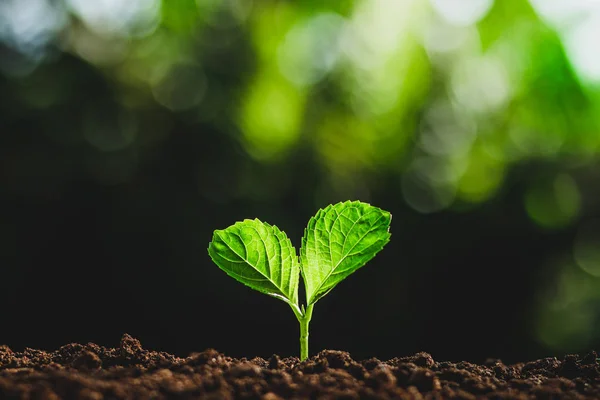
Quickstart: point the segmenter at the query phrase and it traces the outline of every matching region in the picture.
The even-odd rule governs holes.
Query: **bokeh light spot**
[[[160,8],[161,4],[160,0],[97,0],[93,1],[83,0],[67,0],[74,13],[78,15],[91,30],[98,34],[105,35],[112,35],[133,36],[138,37],[147,35],[156,29],[160,20]]]
[[[137,136],[138,130],[137,120],[133,114],[125,111],[116,110],[111,108],[97,107],[90,107],[85,113],[83,117],[84,135],[85,139],[93,146],[101,151],[110,152],[124,149],[132,144]]]
[[[411,71],[418,48],[418,43],[412,35],[413,21],[409,16],[417,16],[422,9],[423,3],[409,0],[405,1],[391,2],[381,0],[361,3],[357,7],[345,30],[342,46],[345,57],[349,63],[348,85],[352,96],[352,105],[355,112],[368,118],[396,111],[400,112],[399,103],[406,90],[410,90],[412,85],[405,83],[408,79],[418,83],[421,71]],[[409,76],[409,72],[415,72],[414,76]]]
[[[559,174],[554,180],[547,182],[539,182],[535,183],[530,187],[525,195],[525,207],[531,219],[541,226],[547,228],[561,228],[572,222],[579,215],[581,201],[579,189],[576,183],[571,176],[566,174]]]
[[[165,74],[161,74],[157,76],[152,84],[152,92],[156,100],[164,106],[174,111],[180,111],[189,109],[199,104],[204,97],[207,85],[205,74],[200,66],[187,64],[188,65],[181,64],[170,67]]]
[[[586,348],[592,339],[594,334],[596,315],[594,311],[597,290],[596,283],[590,280],[589,276],[569,262],[563,261],[558,274],[551,284],[541,294],[535,314],[535,327],[537,339],[546,346],[552,349],[572,351],[579,351]]]
[[[581,79],[585,83],[592,83],[596,84],[600,83],[600,53],[598,50],[598,41],[600,37],[600,9],[598,12],[589,16],[570,29],[565,35],[565,44],[567,53],[570,61]]]
[[[597,220],[586,221],[580,226],[575,241],[573,251],[573,255],[578,266],[587,273],[595,277],[600,277],[600,220],[596,219]]]
[[[240,124],[243,134],[245,147],[249,154],[257,159],[267,161],[274,161],[284,156],[286,152],[292,148],[299,136],[301,119],[304,108],[305,94],[301,92],[284,78],[276,74],[271,75],[265,74],[258,77],[254,84],[250,86],[243,101],[240,118]]]
[[[578,23],[581,18],[595,12],[600,11],[600,2],[593,0],[529,0],[537,14],[548,23],[560,29],[563,29]]]
[[[543,344],[554,349],[566,349],[572,351],[578,351],[584,349],[588,344],[592,338],[594,313],[590,306],[580,306],[554,310],[544,312],[538,317],[537,326],[537,333],[538,337]]]
[[[452,24],[465,26],[474,24],[483,18],[490,10],[494,2],[493,0],[431,0],[431,3],[436,12],[437,12],[445,19]]]
[[[100,66],[111,66],[121,63],[127,56],[130,49],[127,40],[122,38],[109,38],[81,28],[76,28],[71,36],[71,44],[76,53],[82,58],[92,64]]]
[[[323,78],[334,66],[339,56],[340,50],[340,37],[345,24],[345,19],[335,13],[322,13],[294,25],[285,37],[279,48],[278,55],[279,68],[284,76],[292,82],[300,86],[314,84]]]
[[[525,121],[522,120],[515,123],[513,128],[509,129],[508,133],[511,143],[516,151],[520,156],[535,155],[540,154],[550,156],[557,153],[563,145],[565,140],[563,132],[547,130],[542,136],[537,129],[532,128],[536,121],[527,121],[531,115],[529,112],[523,111]]]
[[[209,24],[213,26],[217,26],[221,29],[226,28],[230,28],[246,20],[250,14],[253,6],[253,0],[196,0],[200,16],[202,18]]]
[[[478,33],[476,29],[472,27],[458,27],[447,23],[439,18],[434,18],[427,26],[423,28],[422,37],[422,41],[424,46],[428,52],[433,54],[440,53],[447,53],[460,50],[462,47],[471,45],[476,48],[480,48]]]
[[[44,57],[47,45],[55,39],[55,35],[67,24],[67,16],[64,8],[57,5],[48,0],[5,0],[0,2],[0,41],[19,53],[27,56],[33,65]],[[7,74],[19,76],[31,72],[32,68],[19,68],[28,64],[9,62],[3,55],[0,59],[0,66]]]
[[[506,70],[499,60],[490,56],[467,58],[460,62],[453,72],[452,81],[452,87],[453,93],[457,101],[464,106],[472,110],[479,112],[487,112],[495,109],[506,103],[510,96],[510,86]]]
[[[442,210],[450,206],[456,198],[456,190],[455,179],[451,173],[451,169],[439,159],[433,158],[418,158],[413,163],[403,175],[401,181],[402,193],[407,204],[418,212],[427,214]]]
[[[386,0],[375,0],[366,2],[360,2],[352,16],[344,35],[343,48],[345,53],[356,67],[369,70],[378,68],[401,47],[412,27],[410,17],[418,15],[418,6],[420,2],[412,0],[390,2]]]
[[[438,155],[450,155],[455,156],[462,155],[468,152],[476,137],[476,124],[474,120],[469,118],[464,118],[464,114],[455,112],[449,102],[442,101],[432,104],[428,109],[420,128],[420,133],[418,141],[420,147],[429,154]]]
[[[481,146],[477,146],[470,155],[468,165],[458,184],[459,197],[470,202],[479,203],[488,199],[493,195],[503,182],[504,176],[504,167],[503,160],[492,156]]]
[[[371,164],[375,155],[374,143],[378,141],[378,136],[373,127],[349,113],[335,113],[331,112],[322,116],[320,123],[315,132],[315,147],[331,171],[341,174],[350,175],[364,169]]]
[[[564,44],[565,50],[573,67],[584,84],[600,84],[600,56],[597,50],[597,39],[600,34],[600,2],[593,0],[575,0],[571,1],[555,0],[529,0],[539,16],[556,29]]]

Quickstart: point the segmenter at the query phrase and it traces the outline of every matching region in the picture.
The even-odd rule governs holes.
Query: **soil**
[[[49,352],[27,348],[22,352],[14,352],[6,346],[0,346],[0,399],[24,398],[29,399],[154,399],[169,398],[194,399],[319,399],[479,399],[483,398],[506,399],[600,399],[600,371],[596,353],[592,351],[585,355],[567,355],[563,359],[547,358],[525,363],[506,365],[496,359],[491,359],[480,365],[464,362],[437,362],[427,352],[384,361],[373,358],[355,362],[347,352],[325,350],[303,362],[294,357],[284,358],[274,355],[267,359],[235,359],[211,349],[181,358],[162,352],[144,350],[139,341],[125,334],[118,348],[107,348],[93,344],[68,344],[55,351]]]

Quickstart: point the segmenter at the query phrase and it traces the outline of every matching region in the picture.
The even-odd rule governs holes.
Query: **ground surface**
[[[413,356],[393,359],[385,362],[375,359],[354,361],[348,353],[337,351],[324,351],[302,363],[297,358],[233,359],[213,350],[192,354],[186,358],[178,358],[170,354],[145,350],[137,340],[125,334],[118,348],[107,348],[92,344],[70,344],[51,352],[30,349],[15,353],[5,346],[0,346],[0,399],[9,398],[51,399],[68,398],[73,399],[186,398],[231,399],[236,398],[269,400],[314,398],[323,399],[446,399],[473,399],[477,398],[514,399],[540,398],[600,399],[600,374],[595,351],[584,356],[570,355],[561,360],[550,358],[514,365],[505,365],[498,360],[490,360],[483,365],[477,365],[466,362],[436,362],[428,353],[419,353]]]

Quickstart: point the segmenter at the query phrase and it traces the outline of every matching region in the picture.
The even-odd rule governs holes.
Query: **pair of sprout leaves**
[[[308,325],[310,321],[314,304],[332,290],[336,285],[369,261],[389,242],[390,237],[389,228],[392,215],[388,212],[360,201],[347,201],[322,208],[310,220],[303,236],[299,259],[288,237],[275,226],[262,222],[257,219],[238,222],[223,230],[216,230],[208,248],[209,255],[216,264],[230,276],[251,288],[284,301],[291,307],[300,323],[301,331],[301,360],[308,357]],[[298,298],[298,291],[300,274],[303,279],[306,295],[306,305],[300,305]]]

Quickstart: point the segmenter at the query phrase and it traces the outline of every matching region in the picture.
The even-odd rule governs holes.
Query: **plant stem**
[[[312,317],[313,305],[308,305],[306,308],[304,313],[301,318],[298,318],[300,325],[300,358],[302,362],[308,358],[308,351],[309,347],[308,343],[309,337],[309,327],[310,321]]]

